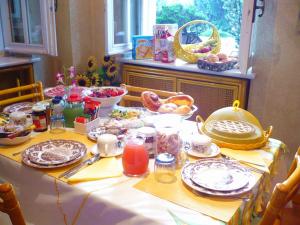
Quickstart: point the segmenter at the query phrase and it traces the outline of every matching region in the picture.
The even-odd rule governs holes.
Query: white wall
[[[266,1],[266,11],[264,16],[259,20],[257,33],[256,52],[254,64],[254,71],[257,75],[251,84],[249,104],[248,109],[256,115],[261,121],[264,127],[271,125],[275,126],[273,136],[285,142],[291,151],[290,156],[292,157],[297,148],[300,144],[300,53],[300,31],[299,26],[300,0],[273,0],[271,1]]]

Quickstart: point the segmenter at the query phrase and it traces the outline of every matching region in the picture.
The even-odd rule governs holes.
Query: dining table
[[[241,224],[245,225],[250,224],[254,215],[261,215],[268,200],[268,196],[272,191],[272,187],[278,178],[279,174],[286,170],[284,166],[284,154],[286,147],[283,142],[276,139],[270,138],[264,147],[249,151],[221,149],[221,153],[239,160],[251,159],[264,162],[266,166],[262,171],[251,171],[255,178],[255,184],[251,191],[241,196],[227,197],[218,197],[200,194],[192,190],[184,184],[181,178],[181,169],[176,169],[176,180],[172,183],[162,183],[155,181],[153,173],[153,159],[150,159],[148,173],[141,177],[130,177],[123,174],[122,169],[122,156],[100,159],[97,163],[83,168],[75,179],[66,179],[60,175],[75,165],[68,165],[60,168],[48,169],[34,168],[22,163],[22,152],[27,148],[40,142],[58,139],[74,140],[83,143],[87,148],[87,153],[83,160],[92,156],[91,151],[95,147],[96,143],[83,134],[76,133],[73,128],[67,128],[64,132],[52,133],[48,130],[44,132],[33,132],[29,140],[19,145],[13,146],[0,146],[0,179],[13,184],[27,224],[44,225],[88,225],[101,224],[136,225],[181,224],[200,225],[204,224],[217,225],[225,224],[234,225]],[[197,133],[197,127],[194,121],[182,120],[180,129],[183,133],[183,137]],[[0,224],[5,224],[6,217],[0,213]],[[185,163],[190,163],[198,159],[188,156]]]

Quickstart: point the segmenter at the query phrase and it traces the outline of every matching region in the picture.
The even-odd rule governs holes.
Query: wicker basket
[[[179,28],[175,35],[174,40],[174,50],[177,58],[181,59],[189,63],[197,63],[198,59],[206,56],[210,53],[214,53],[215,54],[219,52],[221,48],[221,41],[219,33],[216,27],[211,23],[207,21],[203,20],[195,20],[190,22],[189,22]],[[186,27],[191,25],[195,25],[196,24],[207,24],[211,26],[213,30],[213,31],[208,41],[195,44],[189,44],[183,45],[180,43],[180,39],[181,31]],[[199,49],[203,47],[209,42],[212,42],[210,41],[215,41],[215,45],[212,49],[212,50],[207,53],[192,53],[192,49]]]

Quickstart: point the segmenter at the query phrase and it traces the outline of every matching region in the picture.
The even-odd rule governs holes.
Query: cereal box
[[[153,58],[153,36],[133,36],[132,39],[133,48],[132,51],[132,58],[135,59],[146,59]]]
[[[153,59],[157,61],[161,61],[162,59],[162,52],[169,48],[169,40],[168,42],[169,37],[170,37],[174,36],[178,28],[178,25],[176,24],[157,24],[153,26],[154,42],[154,49],[153,53],[154,57]]]

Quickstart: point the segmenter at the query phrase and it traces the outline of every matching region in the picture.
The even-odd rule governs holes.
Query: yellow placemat
[[[183,184],[181,178],[180,171],[177,171],[176,177],[177,177],[176,182],[169,184],[160,183],[155,180],[153,172],[145,178],[134,186],[136,188],[140,190],[151,194],[163,199],[170,201],[174,203],[182,206],[196,211],[227,223],[230,221],[242,204],[242,200],[235,200],[228,198],[216,198],[207,196],[203,197],[195,194],[187,187]]]
[[[19,154],[13,157],[13,153],[16,153],[22,151],[31,146],[38,143],[52,139],[61,139],[72,140],[81,142],[87,146],[88,150],[88,152],[91,147],[96,144],[90,140],[84,135],[83,135],[76,133],[67,130],[66,132],[54,134],[48,131],[39,133],[31,137],[31,139],[24,143],[20,145],[14,146],[0,146],[0,154],[11,159],[21,163],[22,159],[21,154]],[[58,178],[58,176],[65,171],[71,168],[80,162],[73,164],[65,167],[52,169],[37,169],[45,172],[49,175],[53,177]],[[84,159],[91,157],[90,153],[88,153],[85,157]],[[59,178],[61,180],[66,182],[67,180],[63,178]]]
[[[249,164],[246,163],[244,163],[252,167],[259,169],[268,173],[270,172],[268,166],[262,156],[261,153],[255,150],[246,150],[248,151],[242,150],[235,150],[227,148],[221,148],[221,153],[228,156],[233,158],[237,160],[242,160],[250,163]],[[255,163],[263,165],[264,166],[257,166],[251,163]]]
[[[87,181],[97,180],[106,178],[117,177],[122,176],[122,169],[121,165],[114,156],[110,158],[104,158],[97,162],[81,170],[77,173],[68,179],[68,183],[73,183]]]

